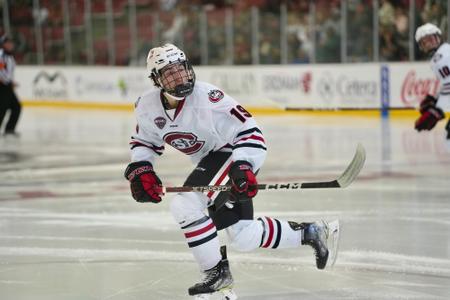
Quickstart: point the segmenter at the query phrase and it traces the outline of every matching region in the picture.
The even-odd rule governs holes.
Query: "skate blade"
[[[210,294],[197,294],[199,295],[195,295],[194,298],[196,300],[209,300],[210,298]]]
[[[234,292],[232,288],[233,287],[226,287],[222,289],[212,294],[215,294],[213,295],[218,294],[221,300],[234,300],[238,299],[237,295]],[[210,300],[211,294],[197,294],[199,295],[195,295],[194,298],[196,300]],[[214,299],[218,299],[216,298],[214,297]]]
[[[234,292],[232,288],[232,286],[228,286],[218,291],[220,293],[221,293],[222,300],[234,300],[238,299],[237,295]]]
[[[328,235],[327,244],[329,252],[329,256],[326,268],[330,268],[334,266],[336,262],[338,254],[339,247],[340,233],[340,227],[339,220],[335,220],[328,223]]]

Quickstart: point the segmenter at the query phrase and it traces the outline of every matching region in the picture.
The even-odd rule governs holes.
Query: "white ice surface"
[[[229,257],[237,295],[244,299],[450,299],[450,147],[445,143],[443,123],[431,132],[418,133],[413,130],[413,119],[383,120],[377,118],[297,116],[257,116],[266,138],[269,150],[267,161],[259,175],[259,182],[298,182],[336,179],[350,161],[357,143],[361,142],[367,150],[366,164],[357,180],[346,189],[310,190],[283,192],[261,191],[255,200],[255,215],[298,221],[310,221],[319,218],[340,219],[342,228],[340,251],[334,270],[320,271],[315,268],[312,250],[308,248],[281,250],[261,250],[244,254],[228,248]],[[135,125],[133,114],[124,112],[72,111],[26,107],[18,129],[23,133],[19,140],[0,138],[0,300],[89,300],[188,299],[187,288],[198,280],[198,271],[191,254],[169,212],[170,195],[159,205],[137,203],[132,200],[122,173],[128,161],[128,140]],[[163,182],[168,185],[180,185],[192,169],[189,159],[174,150],[167,149],[155,167]]]

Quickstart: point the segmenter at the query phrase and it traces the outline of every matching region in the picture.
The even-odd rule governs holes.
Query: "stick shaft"
[[[344,188],[351,184],[357,176],[365,163],[365,151],[362,145],[358,144],[355,154],[351,162],[344,171],[337,179],[328,181],[297,183],[260,184],[257,185],[259,190],[291,190],[308,189],[339,188]],[[196,191],[194,192],[229,191],[233,188],[229,185],[224,185],[220,186],[202,186],[180,187],[162,187],[163,194],[174,192],[189,192]],[[220,203],[214,203],[215,209],[219,209],[224,205],[234,206],[225,200]]]
[[[295,190],[299,189],[320,188],[340,188],[339,184],[336,179],[332,181],[322,182],[293,183],[287,183],[265,184],[257,184],[258,190]],[[164,187],[164,193],[185,192],[194,192],[225,191],[230,191],[233,187],[230,185],[222,185],[216,186],[194,186],[172,187]]]
[[[355,154],[351,162],[346,169],[337,179],[329,181],[315,182],[293,183],[260,184],[257,184],[258,190],[287,190],[310,189],[337,188],[344,188],[351,184],[359,173],[365,162],[365,151],[362,145],[358,144]],[[168,193],[191,192],[230,191],[233,187],[230,185],[211,185],[207,186],[193,186],[171,187],[163,187],[163,194]]]

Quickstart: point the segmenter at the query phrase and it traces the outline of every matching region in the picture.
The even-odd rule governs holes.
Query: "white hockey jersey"
[[[440,87],[441,85],[440,93],[438,97],[437,106],[444,110],[449,110],[450,106],[450,44],[444,42],[438,49],[433,56],[430,63],[432,69],[435,74],[440,80]]]
[[[166,111],[163,105],[161,91],[155,89],[147,91],[135,102],[135,113],[137,120],[136,134],[132,136],[130,143],[131,147],[132,161],[149,161],[153,164],[156,157],[162,155],[166,144],[171,146],[189,156],[195,165],[211,151],[232,151],[232,160],[245,160],[252,164],[254,170],[259,169],[263,164],[266,154],[265,140],[261,131],[249,112],[244,109],[238,102],[215,86],[208,83],[197,81],[192,94],[181,101],[176,110]]]

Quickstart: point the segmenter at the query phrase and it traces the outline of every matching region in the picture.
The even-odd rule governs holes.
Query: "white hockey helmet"
[[[154,85],[166,93],[178,100],[180,100],[192,93],[195,82],[195,74],[191,65],[187,59],[185,53],[177,47],[172,44],[166,44],[162,46],[153,48],[149,51],[147,58],[147,69],[149,73],[149,77],[153,80]]]
[[[440,29],[435,25],[430,23],[427,23],[417,28],[415,35],[415,39],[419,46],[419,47],[423,52],[428,53],[434,53],[439,47],[442,43],[442,33]],[[435,37],[432,41],[428,43],[424,43],[423,38],[430,36]]]

